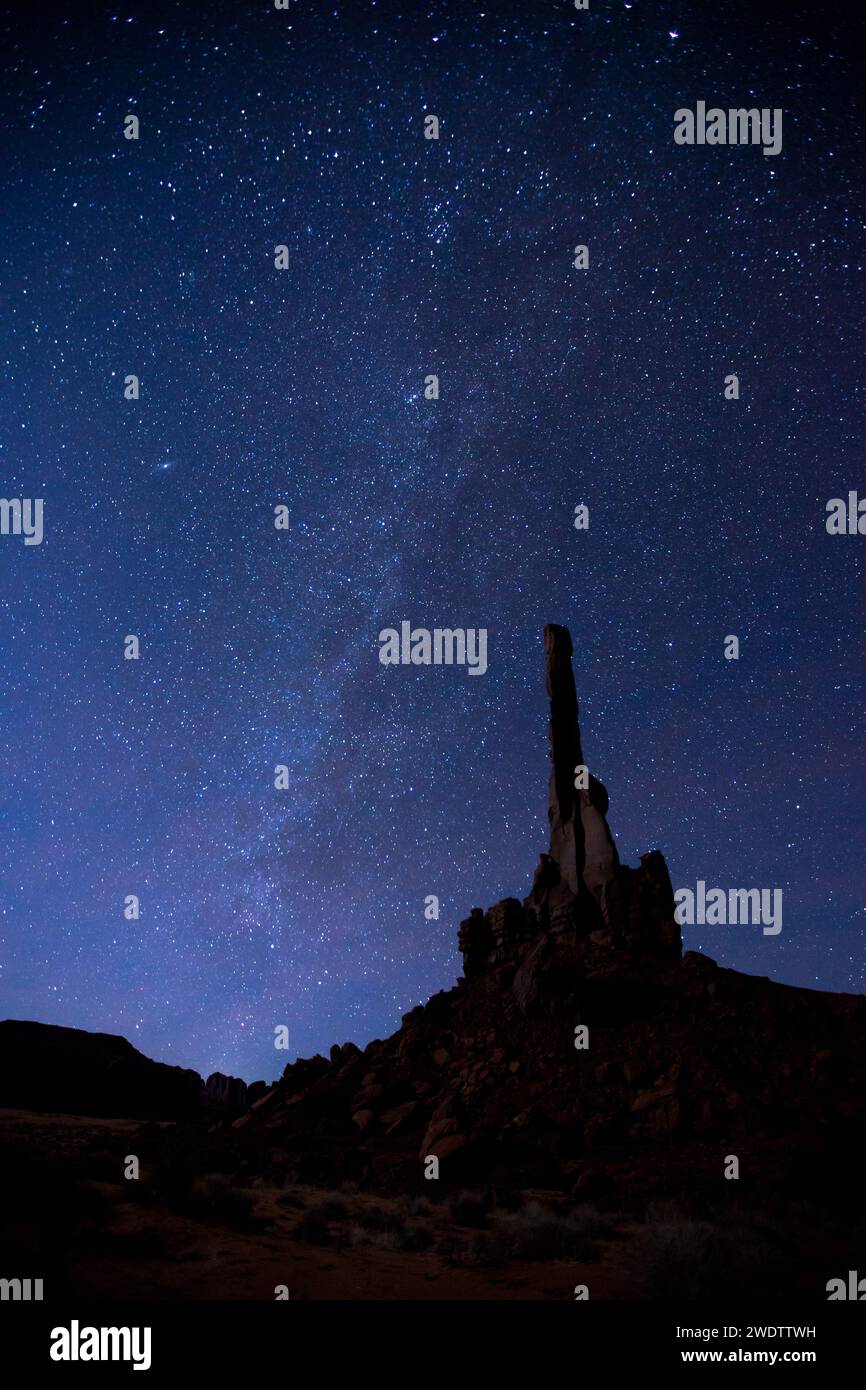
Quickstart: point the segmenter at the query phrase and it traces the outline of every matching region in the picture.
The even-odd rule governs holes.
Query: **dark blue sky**
[[[766,939],[758,927],[686,929],[686,944],[738,969],[832,990],[864,988],[863,537],[826,535],[825,502],[866,486],[863,462],[863,111],[855,102],[863,24],[835,7],[648,3],[449,4],[175,3],[2,8],[0,496],[45,498],[43,545],[0,536],[0,826],[0,1014],[124,1034],[157,1059],[271,1079],[287,1059],[272,1048],[274,1026],[289,1025],[292,1056],[390,1033],[406,1010],[459,975],[456,926],[471,907],[526,893],[547,835],[543,623],[571,628],[585,755],[611,794],[610,822],[624,862],[661,847],[676,885],[783,888],[784,932]],[[489,671],[382,667],[379,631],[407,619],[420,626],[487,627]],[[676,147],[672,113],[694,103],[784,109],[784,149]],[[441,140],[423,140],[424,112],[439,115]],[[123,920],[126,894],[142,896],[141,921]],[[122,399],[126,374],[141,376],[141,401]],[[741,400],[723,400],[724,376],[739,374]],[[141,660],[123,660],[125,634],[140,636]],[[441,897],[441,920],[424,920],[424,895]],[[726,634],[740,635],[740,662],[723,659]],[[290,767],[290,790],[273,790],[274,764]],[[421,396],[429,372],[441,376],[441,400]],[[273,529],[274,504],[289,505],[290,530]],[[590,246],[590,270],[571,268],[577,243]],[[142,122],[137,143],[121,135],[128,111]],[[589,532],[571,525],[577,503],[590,506]],[[289,246],[290,269],[274,270],[274,245]]]

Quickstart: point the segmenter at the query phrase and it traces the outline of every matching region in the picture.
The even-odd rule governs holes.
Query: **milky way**
[[[455,929],[471,907],[525,894],[547,835],[543,623],[571,628],[585,755],[611,794],[610,822],[624,862],[661,847],[675,882],[783,888],[785,931],[771,939],[752,927],[686,928],[686,944],[738,969],[835,991],[864,987],[863,537],[826,534],[825,503],[866,484],[862,462],[863,134],[854,99],[863,23],[796,2],[762,18],[750,4],[546,4],[244,3],[143,3],[3,11],[0,495],[44,499],[44,543],[0,536],[3,754],[0,1014],[122,1034],[157,1059],[271,1079],[287,1059],[273,1048],[274,1027],[289,1025],[292,1056],[391,1033],[404,1012],[461,973]],[[460,667],[382,667],[377,634],[406,620],[423,627],[487,628],[489,671],[474,681]],[[784,148],[676,146],[673,113],[698,102],[784,109]],[[424,139],[424,114],[440,118],[440,140]],[[141,920],[124,919],[127,895],[141,896]],[[723,657],[727,634],[740,636],[740,660]],[[139,636],[140,660],[124,660],[126,635]],[[441,898],[439,921],[423,916],[428,894]],[[427,375],[440,376],[440,399],[424,398]],[[128,375],[140,377],[140,400],[124,399]],[[139,117],[139,140],[123,138],[128,114]],[[723,397],[729,373],[740,380],[740,400]],[[577,244],[589,247],[589,269],[572,265]],[[589,507],[589,530],[572,525],[579,504]]]

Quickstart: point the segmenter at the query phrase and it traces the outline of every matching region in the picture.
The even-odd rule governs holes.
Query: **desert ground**
[[[728,1214],[724,1226],[688,1204],[660,1198],[638,1213],[607,1201],[576,1201],[556,1191],[525,1191],[498,1205],[494,1193],[470,1189],[394,1195],[366,1192],[349,1183],[330,1189],[220,1172],[215,1146],[212,1170],[172,1179],[171,1164],[143,1158],[138,1180],[123,1177],[128,1156],[140,1149],[171,1154],[184,1137],[174,1125],[2,1109],[0,1119],[7,1258],[31,1276],[45,1278],[45,1297],[180,1300],[265,1299],[419,1301],[575,1300],[578,1285],[593,1299],[709,1297],[748,1291],[772,1298],[781,1291],[814,1297],[824,1268],[834,1268],[833,1246],[843,1233],[825,1230],[826,1252],[794,1276],[786,1275],[792,1248],[803,1245],[799,1225],[813,1225],[802,1208],[790,1213],[787,1232],[777,1210],[763,1224],[747,1212]],[[197,1163],[203,1171],[200,1154],[219,1135],[198,1134]]]

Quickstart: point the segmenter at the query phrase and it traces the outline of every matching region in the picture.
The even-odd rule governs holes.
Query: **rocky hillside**
[[[744,1178],[770,1164],[783,1184],[786,1164],[845,1134],[841,1150],[852,1164],[862,1162],[866,1122],[866,999],[791,988],[723,969],[696,952],[650,970],[586,973],[540,951],[520,969],[505,966],[442,994],[405,1016],[399,1032],[360,1051],[350,1043],[288,1067],[280,1083],[233,1124],[247,1138],[254,1165],[275,1157],[289,1178],[331,1185],[349,1179],[392,1191],[418,1189],[428,1155],[439,1157],[442,1179],[520,1189],[532,1186],[578,1193],[609,1188],[621,1179],[651,1195],[690,1154],[690,1176],[721,1188],[725,1158],[736,1154]]]

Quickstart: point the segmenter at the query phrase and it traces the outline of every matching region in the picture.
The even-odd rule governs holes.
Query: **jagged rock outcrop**
[[[233,1124],[252,1170],[266,1173],[269,1181],[303,1181],[327,1186],[350,1180],[381,1191],[423,1190],[423,1158],[436,1156],[446,1181],[483,1183],[501,1190],[540,1186],[586,1196],[593,1188],[580,1180],[602,1163],[618,1197],[631,1200],[704,1181],[718,1193],[724,1154],[735,1153],[754,1170],[765,1165],[783,1187],[787,1163],[803,1165],[803,1154],[834,1140],[852,1166],[866,1158],[866,999],[798,989],[726,970],[694,952],[675,960],[655,959],[642,967],[586,974],[577,963],[567,965],[550,939],[541,935],[519,965],[491,969],[406,1014],[397,1033],[334,1065],[297,1062],[273,1089]],[[587,1048],[575,1048],[575,1028],[588,1029]]]
[[[597,968],[606,955],[611,966],[619,969],[632,955],[675,959],[682,953],[680,932],[674,916],[674,897],[663,856],[657,850],[643,856],[639,870],[621,864],[606,818],[610,799],[604,786],[585,766],[579,722],[579,709],[571,661],[574,649],[567,628],[551,624],[544,628],[547,688],[550,701],[549,733],[551,760],[548,794],[549,851],[540,856],[529,895],[522,901],[509,897],[485,912],[476,907],[460,925],[459,941],[466,979],[475,978],[487,969],[520,962],[528,953],[541,958],[535,947],[542,937],[564,957],[581,958],[588,968]]]
[[[243,1110],[247,1104],[247,1085],[243,1080],[217,1072],[210,1075],[202,1087],[201,1098],[204,1104],[220,1106],[238,1111]]]
[[[573,653],[571,638],[566,628],[549,623],[544,630],[547,688],[550,704],[549,735],[551,754],[548,802],[548,817],[550,825],[550,857],[558,866],[560,879],[575,897],[585,897],[584,871],[585,859],[584,833],[578,800],[575,794],[575,775],[583,760],[578,717],[578,704],[571,660]]]

